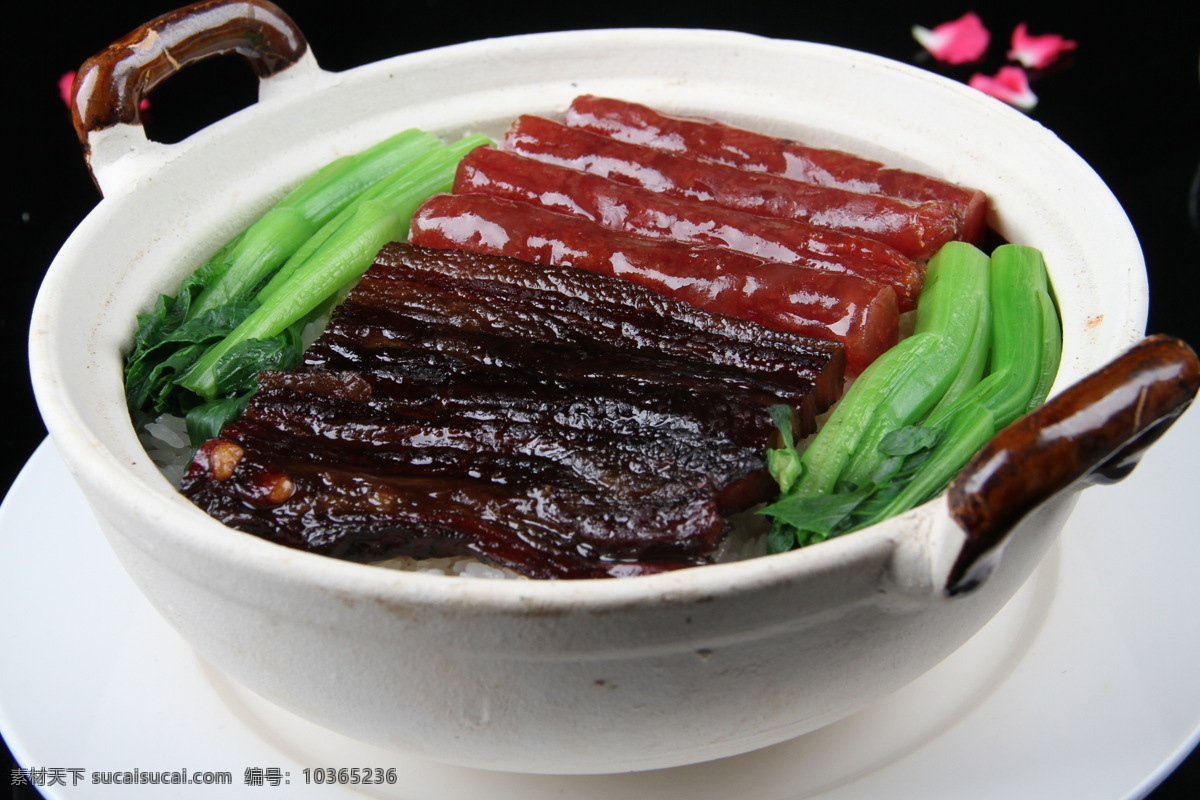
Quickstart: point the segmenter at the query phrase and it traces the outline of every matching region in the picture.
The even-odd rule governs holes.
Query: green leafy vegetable
[[[777,405],[771,407],[770,412],[779,432],[783,447],[767,450],[768,469],[783,493],[787,493],[804,472],[800,457],[795,447],[793,428],[794,410],[787,406]]]
[[[468,136],[447,147],[429,133],[410,129],[358,154],[338,160],[316,172],[185,280],[175,296],[161,296],[152,312],[139,316],[133,347],[126,364],[126,393],[130,408],[151,413],[186,414],[189,434],[194,446],[216,434],[224,422],[237,416],[256,387],[258,373],[265,369],[290,369],[300,362],[304,326],[325,313],[342,291],[359,278],[385,243],[406,237],[409,222],[418,205],[431,194],[450,190],[457,163],[468,150],[491,141],[484,136]]]
[[[781,487],[780,497],[761,512],[774,518],[768,549],[776,552],[810,544],[866,526],[913,507],[934,496],[999,429],[1046,400],[1061,356],[1061,327],[1039,251],[1009,244],[997,248],[990,259],[971,246],[953,242],[942,249],[929,264],[926,287],[919,301],[915,333],[883,355],[858,378],[824,426],[800,455],[788,435],[784,446],[768,452],[768,467]],[[790,458],[801,461],[800,477],[776,472]]]
[[[818,435],[801,456],[805,474],[792,489],[803,497],[830,494],[841,480],[859,484],[870,478],[885,458],[878,443],[892,431],[916,423],[940,401],[966,362],[976,336],[977,320],[987,302],[987,256],[970,245],[954,241],[944,246],[928,265],[925,287],[918,302],[917,323],[914,333],[881,355],[855,380]]]
[[[291,192],[250,227],[228,255],[228,266],[197,298],[191,313],[195,315],[245,296],[271,274],[323,225],[345,208],[368,188],[421,155],[439,148],[442,144],[434,135],[410,128],[361,153],[338,161],[331,167],[323,168]]]
[[[351,213],[336,218],[329,223],[334,227],[304,261],[293,268],[285,283],[273,291],[267,292],[261,305],[221,341],[205,353],[177,383],[209,401],[222,395],[218,374],[223,360],[233,357],[235,349],[247,341],[275,338],[313,311],[325,300],[361,275],[385,243],[405,237],[413,213],[422,201],[432,193],[450,190],[455,168],[464,153],[488,140],[481,137],[468,137],[453,146],[422,156],[382,190],[356,203]]]

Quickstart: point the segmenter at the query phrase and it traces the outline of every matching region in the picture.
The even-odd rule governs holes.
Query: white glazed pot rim
[[[141,150],[136,158],[112,157],[107,174],[111,191],[71,238],[50,269],[34,310],[30,347],[35,392],[53,439],[71,470],[134,514],[157,521],[160,534],[208,558],[239,564],[244,576],[269,576],[274,581],[320,585],[332,591],[408,604],[455,604],[515,612],[548,613],[556,610],[603,609],[674,598],[684,602],[732,593],[752,592],[765,585],[801,580],[807,574],[839,567],[892,544],[895,537],[925,535],[934,524],[947,523],[943,497],[873,528],[798,551],[753,560],[622,579],[503,581],[401,572],[346,562],[288,549],[224,527],[172,491],[147,490],[145,471],[137,472],[98,436],[81,407],[93,400],[79,389],[67,391],[72,379],[64,365],[56,321],[71,316],[60,304],[89,246],[104,239],[120,220],[123,202],[154,185],[159,169],[163,175],[222,137],[236,135],[276,112],[396,73],[417,74],[450,64],[492,64],[518,53],[535,63],[591,52],[636,54],[652,42],[656,49],[729,48],[748,58],[800,58],[838,64],[850,70],[869,70],[926,86],[957,108],[967,108],[1021,134],[1021,147],[1042,152],[1069,172],[1068,186],[1086,189],[1089,203],[1102,211],[1107,240],[1119,246],[1112,259],[1123,262],[1126,271],[1120,298],[1108,302],[1102,338],[1083,344],[1075,338],[1085,323],[1067,316],[1064,366],[1056,389],[1096,367],[1139,338],[1145,322],[1146,293],[1144,269],[1134,234],[1116,201],[1095,173],[1054,135],[1024,115],[954,81],[875,56],[826,45],[772,40],[744,33],[673,29],[619,29],[538,34],[474,42],[388,59],[342,73],[325,73],[309,58],[278,77],[264,81],[261,102],[171,147],[132,139]],[[130,131],[118,129],[109,139],[115,153],[128,146]],[[502,95],[505,87],[488,84],[479,91]],[[1078,288],[1056,283],[1061,294]],[[750,97],[743,112],[761,100]]]

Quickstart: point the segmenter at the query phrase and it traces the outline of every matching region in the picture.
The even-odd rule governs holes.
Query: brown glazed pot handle
[[[260,79],[270,77],[298,61],[309,49],[304,35],[284,12],[268,0],[204,0],[163,15],[141,26],[91,58],[77,72],[72,91],[72,120],[85,154],[89,153],[89,134],[121,124],[141,125],[140,107],[143,97],[163,81],[190,64],[215,55],[236,54],[244,58]]]
[[[1190,404],[1200,385],[1200,364],[1195,353],[1184,341],[1160,334],[1143,340],[1117,359],[1058,394],[1040,408],[1004,429],[969,462],[948,489],[949,511],[967,537],[948,578],[947,592],[953,596],[978,586],[990,570],[989,554],[996,553],[1012,529],[1030,512],[1057,493],[1081,481],[1108,482],[1127,476],[1142,454]]]

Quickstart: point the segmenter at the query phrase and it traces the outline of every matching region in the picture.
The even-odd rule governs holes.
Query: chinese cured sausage
[[[693,308],[628,282],[570,267],[547,267],[459,250],[434,250],[398,242],[385,248],[294,371],[265,371],[244,415],[199,449],[180,488],[194,503],[227,525],[288,546],[358,561],[467,555],[537,578],[581,578],[644,574],[706,562],[729,528],[728,514],[771,498],[776,489],[763,467],[763,453],[775,432],[768,408],[781,402],[797,408],[803,432],[841,389],[842,348]]]
[[[553,211],[580,216],[616,231],[730,249],[778,262],[852,275],[893,287],[902,312],[914,309],[923,279],[923,269],[917,263],[882,242],[792,220],[757,215],[673,197],[590,173],[538,161],[490,147],[479,147],[467,154],[459,164],[454,189],[456,193],[481,193],[540,206]]]
[[[914,202],[817,184],[698,159],[689,151],[686,155],[622,141],[578,127],[572,127],[544,118],[526,115],[513,122],[500,145],[502,149],[535,159],[597,174],[675,197],[760,215],[795,220],[879,241],[915,260],[926,261],[946,242],[959,237],[959,214],[945,201]]]
[[[768,261],[742,253],[665,239],[653,239],[610,230],[586,219],[483,194],[435,195],[422,204],[411,221],[410,241],[427,247],[456,248],[512,257],[540,264],[575,267],[627,280],[703,310],[748,320],[774,330],[840,342],[845,348],[846,374],[857,374],[899,338],[897,299],[892,288],[848,275]]]
[[[984,193],[917,173],[893,168],[846,152],[808,146],[796,141],[765,135],[709,120],[661,113],[643,105],[622,100],[585,95],[575,98],[566,114],[565,124],[597,132],[620,140],[674,152],[685,152],[691,157],[816,184],[919,202],[936,201],[948,203],[955,209],[959,222],[957,238],[977,244],[985,232],[987,201]]]

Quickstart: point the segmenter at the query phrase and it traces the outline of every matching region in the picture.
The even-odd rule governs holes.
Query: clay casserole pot
[[[884,59],[828,46],[700,30],[607,30],[517,36],[404,55],[341,73],[322,71],[292,21],[266,2],[207,2],[150,22],[85,65],[77,82],[76,116],[103,200],[63,247],[45,279],[32,322],[30,352],[37,399],[55,444],[79,483],[123,565],[152,603],[205,660],[263,697],[314,722],[373,744],[475,767],[555,773],[608,772],[665,767],[736,754],[794,737],[846,716],[908,683],[957,649],[996,613],[1029,576],[1069,515],[1079,488],[1092,477],[1117,477],[1190,401],[1198,382],[1195,355],[1178,340],[1143,337],[1147,299],[1144,264],[1131,226],[1110,192],[1086,164],[1048,131],[1018,112],[960,84]],[[136,317],[309,171],[404,128],[419,127],[451,137],[470,130],[498,135],[518,113],[556,115],[581,92],[619,97],[836,147],[985,190],[993,203],[990,225],[1007,240],[1041,248],[1064,322],[1064,358],[1051,403],[1000,435],[942,496],[908,513],[860,532],[787,554],[636,578],[569,581],[495,581],[399,572],[293,551],[224,527],[190,504],[158,472],[135,437],[122,391],[122,363]],[[149,142],[136,116],[140,96],[183,65],[219,51],[248,57],[261,78],[260,102],[176,144]]]

